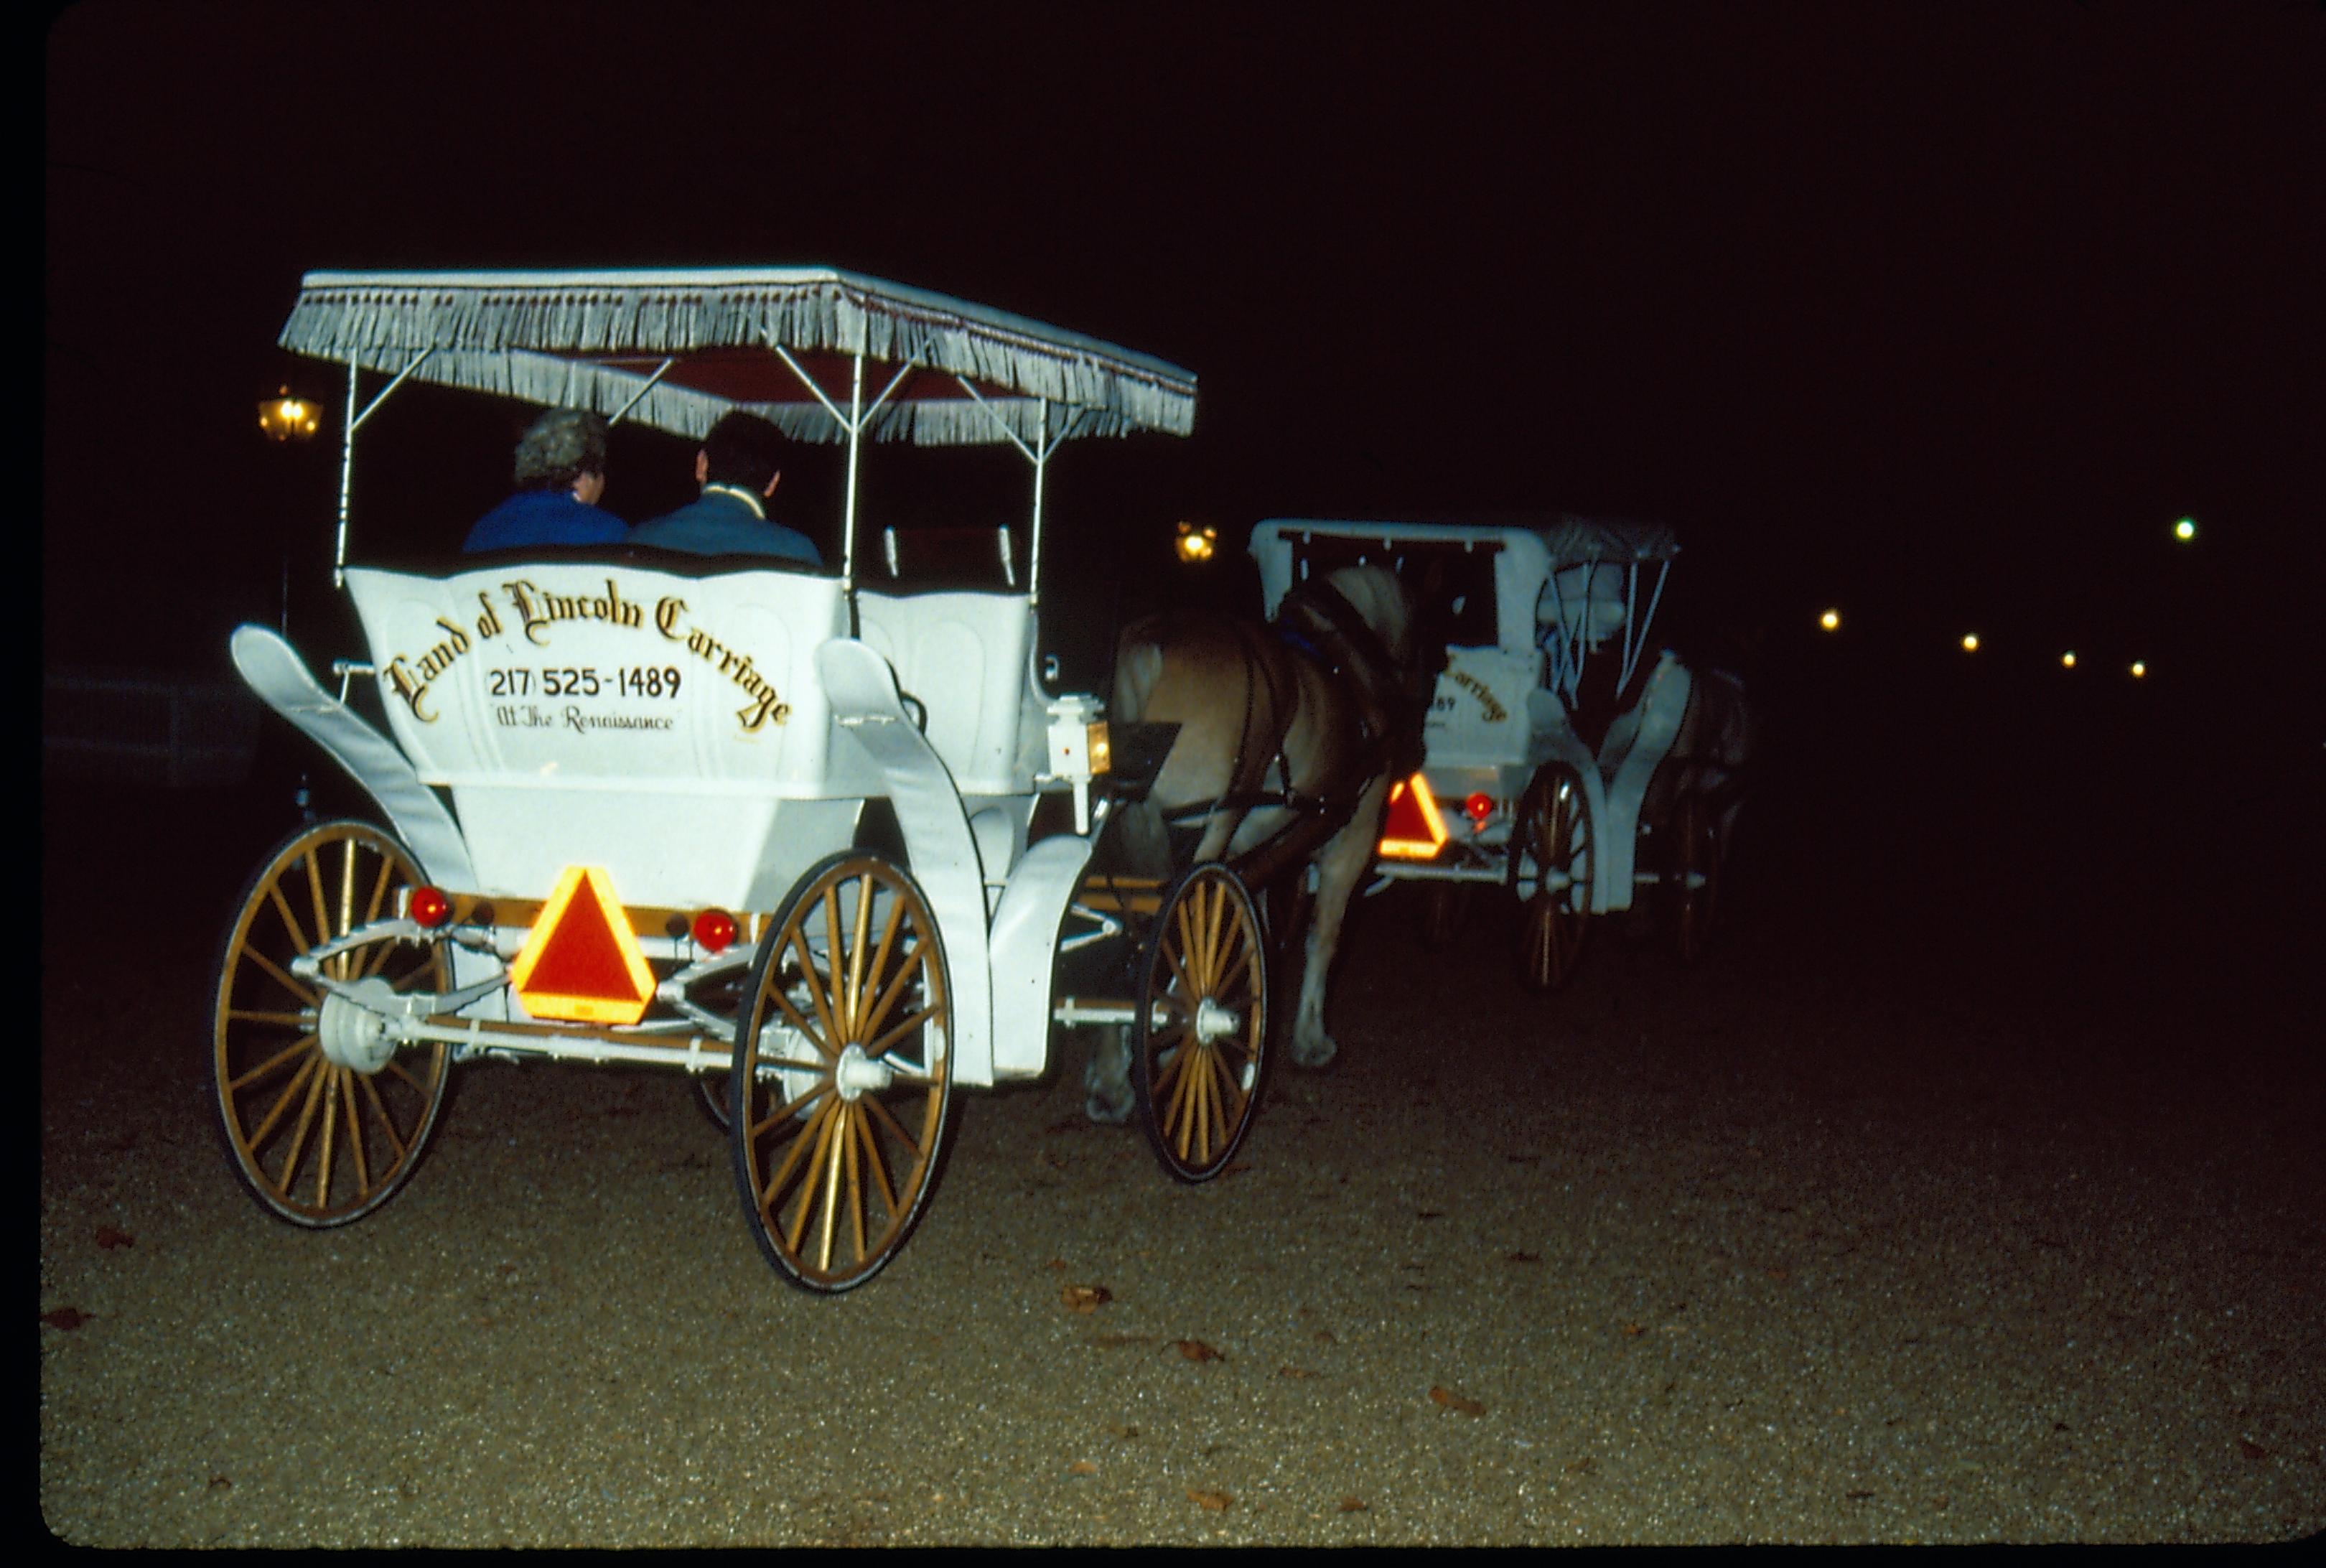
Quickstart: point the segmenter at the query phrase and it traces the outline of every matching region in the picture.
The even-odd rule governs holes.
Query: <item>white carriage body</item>
[[[1580,779],[1600,832],[1591,892],[1593,912],[1626,909],[1643,873],[1634,866],[1641,803],[1687,711],[1691,677],[1678,660],[1661,652],[1637,698],[1610,724],[1596,752],[1574,726],[1571,709],[1589,660],[1613,659],[1616,689],[1624,688],[1645,652],[1664,571],[1678,546],[1666,528],[1564,517],[1531,526],[1275,518],[1256,526],[1251,542],[1270,616],[1302,576],[1364,557],[1391,565],[1412,580],[1433,558],[1451,567],[1447,593],[1456,628],[1425,722],[1423,776],[1442,809],[1447,851],[1436,859],[1383,859],[1380,869],[1389,879],[1503,881],[1515,803],[1546,762],[1563,761]],[[1481,795],[1494,804],[1482,821],[1465,813],[1462,803]],[[1483,593],[1493,596],[1491,616],[1461,600]],[[1656,573],[1643,610],[1641,593],[1642,567]]]

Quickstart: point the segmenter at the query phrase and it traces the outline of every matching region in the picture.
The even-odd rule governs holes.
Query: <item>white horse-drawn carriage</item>
[[[1313,575],[1363,560],[1390,565],[1430,599],[1447,654],[1424,726],[1426,760],[1420,771],[1393,785],[1378,851],[1381,886],[1410,880],[1427,887],[1426,919],[1435,938],[1446,936],[1467,883],[1511,888],[1522,903],[1522,974],[1537,989],[1555,989],[1570,975],[1590,918],[1631,909],[1642,888],[1659,893],[1681,957],[1693,960],[1708,937],[1739,801],[1739,774],[1750,744],[1741,685],[1731,673],[1696,667],[1649,638],[1678,542],[1666,526],[1560,517],[1538,527],[1273,519],[1256,527],[1251,545],[1270,608]]]
[[[336,567],[369,646],[328,691],[280,635],[246,625],[231,641],[244,679],[368,791],[381,820],[311,822],[260,864],[227,938],[212,1016],[216,1107],[237,1171],[268,1211],[311,1228],[357,1220],[402,1189],[434,1131],[452,1067],[475,1058],[659,1065],[711,1081],[753,1237],[784,1278],[815,1292],[859,1285],[893,1258],[923,1211],[952,1125],[955,1091],[1042,1076],[1054,1020],[1127,1027],[1139,1106],[1160,1162],[1183,1181],[1219,1174],[1251,1125],[1267,1050],[1267,957],[1253,900],[1227,866],[1196,865],[1108,911],[1083,901],[1086,861],[1119,786],[1099,699],[1048,690],[1038,629],[1046,465],[1070,438],[1192,429],[1195,377],[1160,360],[983,307],[838,270],[309,275],[280,341],[346,369]],[[845,445],[839,570],[615,547],[454,558],[440,572],[351,565],[348,475],[364,420],[407,379],[580,408],[693,440],[731,407],[756,411],[797,438]],[[1033,502],[1021,559],[1000,536],[1012,587],[924,592],[859,581],[859,450],[880,440],[1008,443],[1028,460]],[[1062,925],[1079,902],[1104,936],[1144,935],[1140,995],[1058,1002],[1051,989]],[[386,733],[347,705],[352,678],[375,681]],[[1030,833],[1044,797],[1070,828]],[[894,827],[867,835],[872,801],[887,801]]]

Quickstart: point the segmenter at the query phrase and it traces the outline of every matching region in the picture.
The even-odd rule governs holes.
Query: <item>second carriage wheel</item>
[[[1670,858],[1671,891],[1668,905],[1671,913],[1673,938],[1680,961],[1692,964],[1703,956],[1717,926],[1719,914],[1720,851],[1718,818],[1703,795],[1693,791],[1681,796],[1674,815],[1674,845]]]
[[[1577,774],[1560,764],[1549,764],[1538,772],[1521,799],[1512,846],[1513,878],[1522,903],[1521,973],[1528,985],[1541,993],[1559,989],[1571,975],[1587,929],[1592,894],[1593,829],[1587,797]]]
[[[213,1107],[232,1162],[243,1184],[270,1214],[304,1228],[327,1228],[359,1219],[386,1202],[412,1175],[438,1123],[448,1084],[449,1047],[441,1042],[397,1047],[375,1008],[294,972],[294,960],[361,927],[394,917],[395,891],[422,879],[403,846],[366,823],[334,820],[304,828],[279,845],[255,873],[226,938],[212,1009]],[[358,946],[322,960],[321,975],[387,998],[446,990],[449,970],[442,943],[385,939]]]
[[[749,1227],[762,1253],[788,1282],[811,1292],[835,1293],[865,1283],[891,1260],[914,1230],[935,1182],[949,1127],[954,1083],[949,974],[934,914],[914,879],[882,854],[851,850],[823,861],[794,889],[762,939],[740,1009],[729,1098],[733,1166]]]
[[[1176,1181],[1205,1182],[1222,1174],[1251,1126],[1268,1055],[1268,937],[1243,882],[1224,865],[1205,863],[1182,876],[1158,910],[1146,952],[1132,1032],[1131,1081],[1142,1126],[1160,1164]]]

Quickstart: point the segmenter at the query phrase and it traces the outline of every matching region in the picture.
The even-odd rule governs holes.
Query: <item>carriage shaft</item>
[[[414,1041],[440,1041],[466,1048],[458,1053],[463,1059],[476,1054],[497,1053],[548,1059],[677,1067],[693,1075],[729,1071],[732,1061],[731,1048],[726,1041],[694,1032],[664,1045],[617,1030],[510,1022],[496,1022],[438,1014],[398,1029],[398,1037]]]

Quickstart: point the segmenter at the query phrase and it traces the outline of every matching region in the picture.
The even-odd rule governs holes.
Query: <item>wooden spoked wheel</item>
[[[284,842],[261,865],[246,893],[224,945],[213,1008],[213,1087],[218,1122],[239,1179],[265,1209],[287,1222],[315,1229],[347,1224],[384,1205],[411,1176],[437,1124],[448,1081],[449,1049],[443,1042],[394,1048],[371,1011],[292,972],[293,960],[351,929],[394,916],[395,891],[420,880],[415,864],[399,845],[367,824],[339,820],[305,828]],[[443,944],[380,940],[325,959],[324,975],[398,994],[442,992],[449,985]]]
[[[1592,827],[1587,798],[1580,779],[1569,769],[1551,763],[1540,771],[1522,798],[1512,846],[1514,883],[1524,905],[1521,927],[1521,972],[1529,986],[1542,992],[1556,991],[1570,978],[1586,931],[1591,903]]]
[[[834,1293],[865,1283],[895,1256],[917,1222],[935,1181],[947,1131],[953,1086],[949,975],[934,915],[910,875],[879,854],[853,850],[825,860],[795,887],[760,944],[740,1012],[729,1102],[740,1115],[730,1130],[735,1172],[749,1229],[764,1255],[787,1281],[807,1291]]]
[[[1675,843],[1670,859],[1672,935],[1681,962],[1692,965],[1703,956],[1717,929],[1719,912],[1720,846],[1717,816],[1703,795],[1692,792],[1681,796],[1674,814],[1673,831]]]
[[[1177,1181],[1197,1184],[1221,1175],[1248,1132],[1256,1109],[1268,1050],[1267,938],[1250,895],[1233,871],[1207,863],[1186,873],[1161,905],[1149,941],[1132,1040],[1131,1080],[1142,1125],[1162,1168]]]

